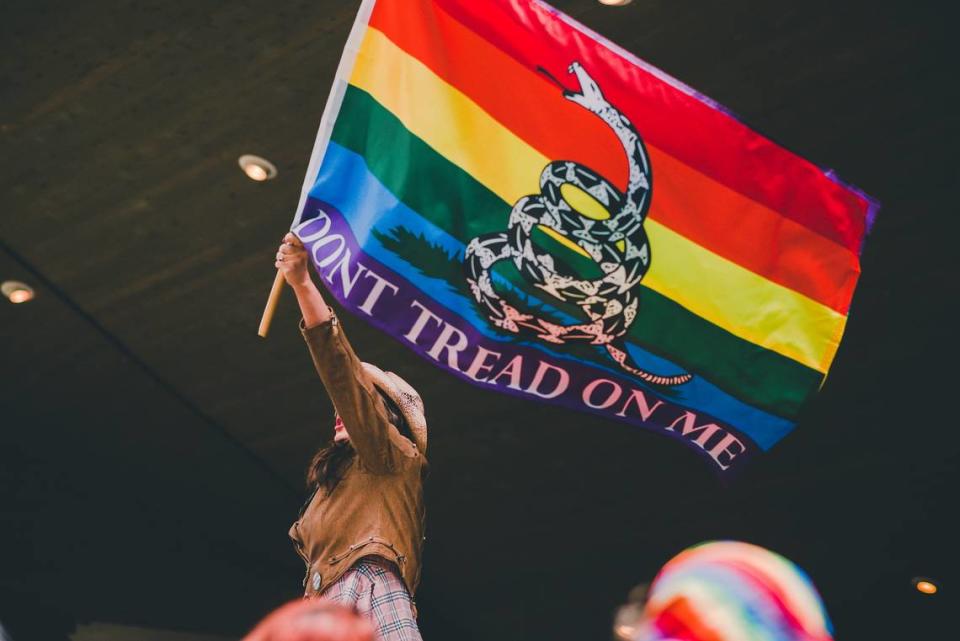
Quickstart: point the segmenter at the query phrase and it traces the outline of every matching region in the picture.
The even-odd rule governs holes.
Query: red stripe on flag
[[[683,91],[597,41],[531,0],[433,0],[435,4],[532,71],[541,65],[559,78],[566,78],[568,65],[577,59],[599,83],[607,97],[643,132],[645,140],[716,180],[859,254],[866,228],[869,202],[861,195],[827,177],[822,170],[752,130],[728,114]]]

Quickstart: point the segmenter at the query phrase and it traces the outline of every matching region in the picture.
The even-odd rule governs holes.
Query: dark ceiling
[[[97,2],[7,0],[0,11],[0,277],[28,281],[39,293],[30,305],[0,305],[0,617],[18,639],[64,639],[76,625],[96,621],[238,636],[268,610],[299,592],[302,566],[285,537],[301,498],[301,478],[307,459],[326,438],[331,412],[296,329],[297,312],[288,294],[268,341],[254,333],[271,279],[274,247],[290,222],[325,98],[358,2],[335,0],[285,2],[168,0]],[[722,485],[703,461],[676,443],[626,426],[477,390],[432,368],[355,318],[345,320],[363,357],[404,373],[426,398],[432,428],[428,547],[419,608],[427,640],[607,639],[613,608],[676,551],[701,540],[732,536],[772,547],[805,566],[821,589],[842,639],[915,638],[940,630],[957,589],[958,420],[952,406],[956,377],[958,127],[954,22],[938,2],[636,0],[626,8],[606,8],[591,0],[558,0],[555,5],[645,59],[731,108],[755,128],[878,197],[884,205],[863,257],[863,274],[845,339],[828,381],[795,433],[730,485]],[[280,177],[262,185],[246,179],[235,160],[245,152],[274,160]],[[915,574],[931,574],[945,582],[941,595],[924,600],[909,588]]]

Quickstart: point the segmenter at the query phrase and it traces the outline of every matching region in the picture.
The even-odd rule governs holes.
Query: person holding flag
[[[278,250],[275,265],[295,293],[302,313],[301,329],[317,372],[336,410],[333,439],[315,453],[307,473],[308,498],[289,534],[306,565],[305,597],[320,597],[355,608],[376,626],[379,641],[420,641],[413,598],[419,582],[425,519],[422,484],[427,472],[427,432],[423,403],[418,393],[398,375],[359,361],[340,324],[307,271],[307,252],[296,235],[288,232]]]

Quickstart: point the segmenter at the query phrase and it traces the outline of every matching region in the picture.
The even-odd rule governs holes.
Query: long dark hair
[[[354,461],[355,451],[350,441],[337,442],[332,440],[316,452],[308,468],[306,476],[306,483],[308,491],[315,492],[322,486],[328,494],[332,493]],[[412,432],[404,416],[395,403],[378,389],[380,396],[384,403],[389,422],[397,428],[401,435],[414,442]]]

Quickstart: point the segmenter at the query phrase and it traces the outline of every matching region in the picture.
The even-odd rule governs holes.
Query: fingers
[[[285,243],[279,247],[274,256],[275,262],[275,267],[285,272],[294,272],[306,269],[307,257],[307,252],[302,246],[298,247]]]
[[[280,260],[285,256],[294,256],[305,255],[306,251],[302,245],[296,245],[285,242],[279,246],[277,254],[277,259]]]
[[[297,236],[291,232],[288,232],[284,237],[282,243],[289,244],[298,247],[302,248],[303,244]]]
[[[301,258],[285,256],[278,254],[275,257],[275,266],[286,271],[293,271],[305,268],[305,261]]]
[[[292,266],[298,266],[305,263],[306,257],[306,252],[301,250],[296,252],[288,252],[278,251],[275,255],[275,261],[279,263],[285,263]]]

